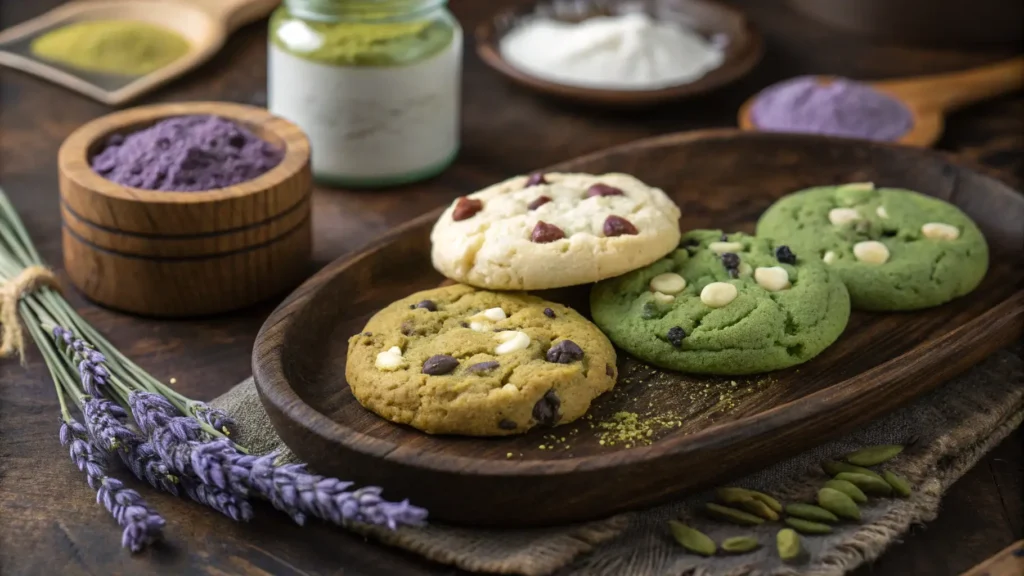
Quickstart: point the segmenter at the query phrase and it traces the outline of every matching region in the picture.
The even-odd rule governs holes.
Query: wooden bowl
[[[618,107],[646,106],[705,93],[735,81],[749,72],[761,59],[763,52],[762,36],[741,11],[710,0],[640,0],[627,2],[622,0],[547,0],[541,2],[504,11],[479,25],[476,31],[476,45],[478,54],[485,63],[514,82],[541,93],[584,104]],[[538,16],[568,21],[580,21],[593,16],[621,14],[630,8],[634,12],[639,5],[654,18],[680,22],[708,37],[720,35],[726,39],[725,58],[722,65],[690,83],[653,90],[622,90],[589,88],[562,84],[535,77],[506,61],[500,51],[500,41],[512,28],[528,18]]]
[[[667,135],[597,152],[548,169],[597,173],[626,171],[665,191],[682,207],[682,229],[715,228],[752,232],[759,215],[780,196],[809,186],[861,181],[915,189],[956,204],[980,225],[991,251],[989,272],[981,285],[969,295],[932,309],[892,314],[854,312],[842,337],[819,356],[800,366],[767,374],[729,378],[690,375],[654,368],[618,351],[618,385],[593,403],[587,417],[552,429],[534,429],[520,436],[493,438],[433,436],[386,421],[365,409],[353,398],[345,379],[347,342],[377,310],[415,291],[435,287],[444,280],[431,266],[429,233],[441,210],[423,215],[361,251],[328,265],[289,297],[266,321],[255,341],[252,364],[257,388],[275,429],[295,454],[322,473],[384,488],[384,496],[426,506],[435,520],[480,525],[545,525],[587,520],[655,504],[685,492],[724,483],[848,432],[917,397],[1019,337],[1024,329],[1024,226],[1024,196],[1003,183],[944,155],[921,149],[858,140],[758,132],[714,131]],[[611,423],[618,412],[632,412],[651,427],[651,437],[602,443],[602,424]],[[557,297],[586,315],[589,285]]]
[[[310,197],[312,189],[309,142],[299,127],[260,108],[223,102],[195,102],[140,107],[110,114],[82,126],[68,137],[58,151],[64,262],[72,282],[90,299],[105,306],[134,313],[157,316],[196,316],[242,308],[289,290],[307,274],[311,248]],[[89,163],[99,151],[110,135],[133,133],[172,116],[215,114],[245,126],[262,138],[286,149],[282,163],[257,178],[227,188],[197,192],[172,192],[145,190],[119,185],[94,172]]]

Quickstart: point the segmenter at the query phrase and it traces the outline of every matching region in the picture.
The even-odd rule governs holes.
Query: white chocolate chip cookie
[[[451,279],[479,287],[503,290],[537,290],[585,284],[616,276],[652,263],[676,248],[680,238],[678,223],[681,211],[660,189],[654,188],[627,174],[612,173],[603,175],[549,173],[516,177],[457,200],[443,213],[432,231],[432,258],[435,268]]]

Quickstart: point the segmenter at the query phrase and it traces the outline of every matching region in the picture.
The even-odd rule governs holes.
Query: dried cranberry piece
[[[570,340],[562,340],[550,348],[546,354],[547,362],[567,364],[581,360],[584,355],[584,351],[575,343]]]
[[[536,243],[548,243],[565,238],[564,232],[556,226],[539,220],[531,234],[531,240]]]
[[[478,363],[472,365],[467,368],[467,371],[471,373],[476,373],[487,372],[494,369],[499,367],[500,365],[498,361],[486,361]]]
[[[603,231],[606,237],[614,237],[624,235],[634,235],[638,234],[636,227],[630,222],[624,218],[614,215],[607,217],[603,225]]]
[[[547,203],[553,201],[550,197],[541,195],[527,205],[528,210],[534,210]]]
[[[436,355],[428,358],[422,365],[422,373],[430,375],[442,375],[450,373],[459,365],[459,361],[455,358],[449,355]]]
[[[517,426],[516,422],[509,419],[503,419],[499,422],[498,427],[503,430],[516,430]]]
[[[779,261],[779,262],[788,264],[795,265],[797,259],[795,255],[787,245],[780,245],[776,250],[776,257]]]
[[[555,318],[556,316],[555,312],[550,308],[546,308],[542,311],[544,315],[550,318]]]
[[[535,172],[530,175],[524,187],[530,187],[548,183],[545,178],[543,173]]]
[[[596,183],[588,188],[586,192],[586,197],[605,196],[621,196],[625,195],[621,189],[601,183]]]
[[[729,252],[721,254],[721,258],[722,262],[726,269],[737,269],[740,264],[740,257],[734,253]]]
[[[434,301],[428,300],[424,300],[415,305],[415,308],[420,308],[425,309],[432,312],[437,311],[437,307]]]
[[[553,389],[549,389],[541,399],[537,401],[532,411],[532,415],[535,420],[542,425],[552,426],[557,423],[560,417],[559,411],[560,407],[560,400]]]
[[[669,329],[666,336],[669,342],[676,348],[681,348],[682,342],[686,335],[685,330],[678,326],[676,326]]]
[[[470,218],[483,209],[483,201],[476,199],[472,199],[465,197],[460,197],[457,201],[452,214],[453,220],[458,221],[464,220]]]
[[[606,364],[606,375],[610,377],[613,377],[615,373],[614,369],[611,364]]]

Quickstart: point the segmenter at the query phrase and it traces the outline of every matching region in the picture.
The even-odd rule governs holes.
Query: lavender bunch
[[[83,404],[83,410],[91,437],[108,453],[115,452],[138,479],[146,481],[155,488],[163,490],[174,495],[178,495],[177,480],[152,445],[137,434],[126,425],[127,413],[118,405],[108,400],[93,398],[86,398]]]
[[[69,446],[71,459],[79,470],[86,472],[88,485],[97,491],[97,502],[103,504],[123,529],[122,546],[136,552],[161,539],[165,520],[148,506],[137,492],[124,487],[120,481],[108,475],[105,462],[97,453],[96,448],[89,440],[86,428],[74,419],[67,417],[62,422],[59,434],[62,445]]]

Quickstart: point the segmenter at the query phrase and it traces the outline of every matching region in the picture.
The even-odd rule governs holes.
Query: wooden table
[[[427,563],[319,523],[301,529],[267,506],[257,506],[257,520],[240,526],[191,502],[146,490],[146,497],[168,518],[167,545],[133,557],[119,548],[120,531],[101,507],[57,440],[57,402],[39,355],[32,350],[26,370],[9,360],[0,364],[0,574],[277,574],[416,575],[461,573],[453,568]],[[483,66],[469,48],[465,60],[463,149],[456,165],[432,182],[391,191],[358,193],[319,189],[314,197],[315,265],[320,266],[367,243],[392,226],[492,182],[574,156],[649,135],[695,128],[734,125],[735,110],[746,97],[773,81],[803,73],[827,73],[876,78],[952,70],[996,60],[1009,52],[916,49],[868,42],[827,30],[793,13],[776,0],[745,0],[734,2],[748,11],[767,36],[767,56],[750,77],[716,94],[639,113],[586,111],[542,100],[506,83]],[[1021,537],[1024,526],[1024,436],[1019,429],[951,489],[937,521],[913,532],[872,566],[860,569],[859,575],[956,575]],[[19,210],[45,259],[60,267],[56,154],[59,144],[76,126],[110,111],[102,105],[19,73],[0,69],[0,182]],[[161,321],[124,316],[91,305],[72,291],[69,297],[89,321],[158,378],[176,378],[176,386],[195,398],[213,398],[249,374],[249,355],[254,336],[273,304],[229,316],[194,321]],[[265,22],[240,30],[217,57],[195,73],[150,97],[147,102],[182,100],[226,100],[265,105]],[[967,155],[1021,178],[1024,167],[1024,95],[1018,94],[966,110],[950,118],[941,148]],[[0,29],[14,25],[59,4],[58,0],[0,3]],[[489,12],[508,0],[452,0],[452,9],[469,31]]]

